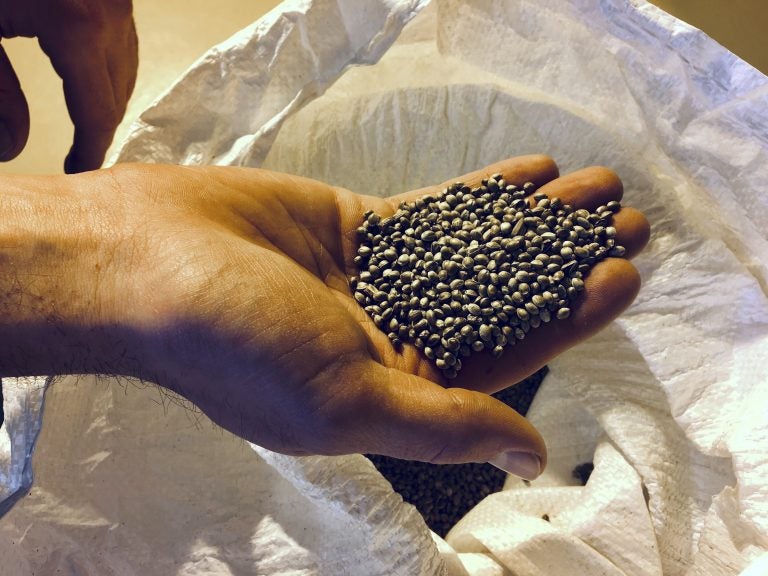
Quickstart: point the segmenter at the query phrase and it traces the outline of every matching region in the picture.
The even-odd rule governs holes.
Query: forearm
[[[105,297],[112,290],[110,250],[116,244],[113,224],[103,204],[103,195],[94,193],[101,186],[109,186],[109,177],[102,174],[92,174],[81,177],[2,177],[0,187],[0,259],[2,270],[0,277],[0,376],[33,375],[122,371],[118,361],[121,351],[115,326],[119,323],[112,299]]]

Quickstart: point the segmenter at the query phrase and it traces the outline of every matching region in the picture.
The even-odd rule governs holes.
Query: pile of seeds
[[[400,494],[405,501],[415,506],[431,529],[443,538],[452,527],[486,496],[502,489],[507,475],[503,471],[488,464],[478,463],[442,465],[408,461],[379,455],[368,455],[370,459],[382,475],[391,483],[394,490]],[[547,371],[546,366],[529,378],[494,395],[498,399],[519,412],[525,415]]]
[[[625,249],[615,243],[616,230],[611,225],[612,215],[620,210],[620,202],[612,201],[590,213],[536,192],[536,186],[529,182],[520,187],[508,183],[497,173],[475,189],[458,182],[436,196],[426,196],[412,203],[402,203],[394,215],[386,219],[370,211],[358,231],[360,245],[355,260],[360,275],[349,280],[356,300],[396,346],[410,341],[449,378],[455,378],[462,366],[462,359],[486,349],[496,358],[536,326],[570,316],[570,303],[584,287],[584,275],[598,261],[609,256],[624,256]]]

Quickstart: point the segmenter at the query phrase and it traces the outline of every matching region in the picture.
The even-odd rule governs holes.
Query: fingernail
[[[506,472],[527,480],[533,480],[541,474],[541,459],[533,453],[508,451],[501,453],[489,461],[488,463]]]
[[[12,136],[8,128],[4,123],[0,123],[0,160],[5,160],[7,155],[13,150],[14,146],[14,141]]]

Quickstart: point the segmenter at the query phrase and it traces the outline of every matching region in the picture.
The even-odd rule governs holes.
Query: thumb
[[[498,400],[486,394],[460,388],[445,388],[428,380],[371,362],[366,368],[366,379],[373,385],[363,387],[366,392],[358,395],[355,412],[360,416],[351,422],[353,430],[346,429],[346,438],[359,441],[358,451],[386,455],[404,459],[441,463],[487,462],[525,479],[533,479],[540,474],[546,463],[546,447],[538,431],[521,415]]]
[[[0,45],[0,161],[7,161],[16,157],[23,149],[26,144],[29,132],[29,109],[17,76],[2,45]]]

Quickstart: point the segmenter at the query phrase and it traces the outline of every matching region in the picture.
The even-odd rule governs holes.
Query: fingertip
[[[91,163],[85,162],[79,159],[72,148],[64,160],[64,170],[65,174],[76,174],[93,170],[98,169],[99,165],[91,167]]]
[[[624,309],[630,306],[637,296],[640,290],[642,283],[642,278],[637,268],[626,258],[615,259],[620,262],[619,266],[621,267],[624,278],[626,293],[625,297],[626,303]]]
[[[65,173],[70,174],[80,173],[99,169],[103,163],[107,148],[111,142],[111,136],[107,138],[100,136],[81,135],[79,130],[76,130],[75,140],[66,157],[64,163],[64,169]]]
[[[540,168],[540,172],[545,182],[553,180],[560,176],[559,169],[554,159],[548,155],[542,154],[533,155]]]
[[[530,481],[538,477],[544,469],[544,465],[540,457],[535,454],[526,452],[508,451],[499,454],[487,462],[488,463],[508,473]]]
[[[72,150],[71,149],[65,158],[64,163],[64,170],[65,174],[73,174],[78,172],[73,162]]]
[[[64,172],[67,174],[76,174],[99,169],[102,163],[102,160],[97,160],[92,158],[84,160],[72,147],[64,160]]]
[[[570,314],[566,319],[555,319],[539,328],[531,331],[508,353],[497,359],[485,358],[469,359],[464,363],[461,375],[462,381],[479,383],[471,386],[490,394],[507,387],[539,369],[552,359],[569,348],[592,336],[620,315],[633,301],[640,290],[641,278],[636,268],[626,258],[607,258],[594,266],[584,280],[584,290],[569,304]]]
[[[7,161],[13,159],[18,153],[15,149],[16,147],[15,138],[4,121],[0,120],[0,161]]]
[[[616,242],[625,248],[626,252],[625,257],[629,259],[633,258],[645,248],[650,239],[650,223],[642,212],[630,207],[623,207],[620,211],[613,216],[613,225],[616,230]]]
[[[637,269],[626,258],[607,258],[594,266],[585,279],[585,288],[578,300],[574,302],[572,315],[566,320],[556,325],[568,330],[574,330],[583,338],[589,336],[620,315],[632,302],[639,291],[641,282]]]
[[[528,166],[533,175],[531,181],[540,186],[559,177],[559,169],[554,159],[548,155],[542,154],[533,154],[524,156],[512,158],[502,163],[511,163],[513,175],[516,167],[521,164]]]
[[[606,191],[605,193],[611,195],[611,199],[619,201],[623,198],[624,188],[622,180],[616,172],[609,168],[604,166],[596,166],[585,169],[591,176],[598,187]]]

